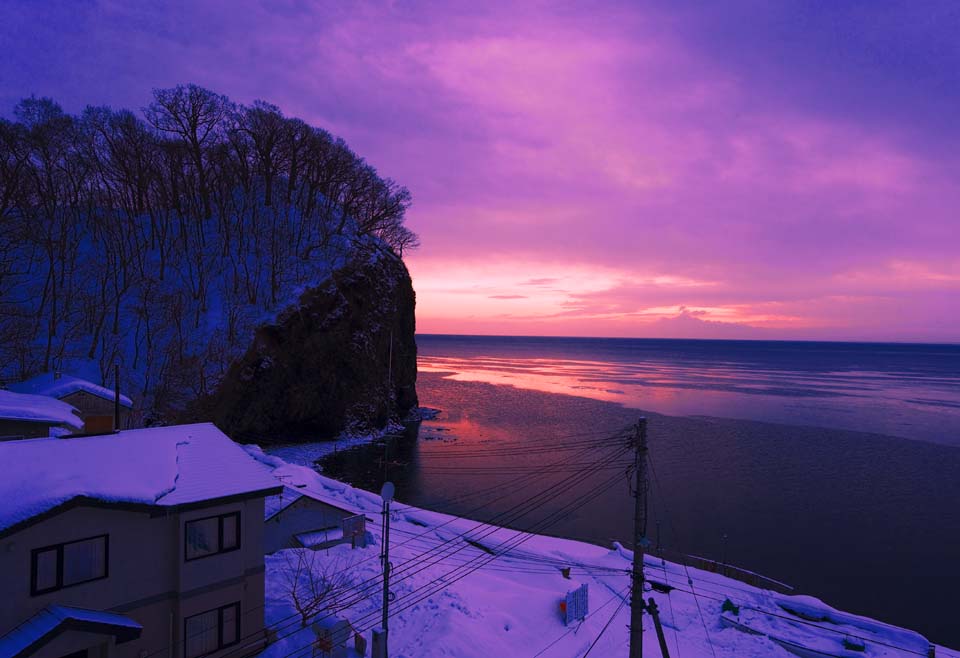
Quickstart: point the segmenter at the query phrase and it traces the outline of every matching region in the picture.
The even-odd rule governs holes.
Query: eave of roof
[[[0,654],[6,658],[19,658],[31,655],[65,631],[87,632],[113,636],[119,644],[139,638],[143,627],[134,620],[119,614],[57,605],[50,605],[29,618],[0,638]]]
[[[74,508],[81,507],[121,510],[159,515],[182,512],[200,508],[209,507],[279,494],[283,487],[277,486],[193,502],[171,505],[153,504],[129,502],[106,501],[86,496],[77,496],[43,512],[30,517],[8,527],[0,530],[0,539],[10,536],[26,528]]]

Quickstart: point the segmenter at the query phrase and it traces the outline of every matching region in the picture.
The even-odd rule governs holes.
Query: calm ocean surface
[[[457,380],[478,381],[594,398],[670,415],[702,415],[871,432],[960,446],[960,345],[931,345],[740,341],[435,336],[418,336],[421,371],[453,371]]]
[[[519,445],[535,449],[585,437],[605,437],[644,414],[649,418],[650,455],[656,474],[651,493],[649,537],[669,550],[725,561],[786,582],[835,606],[910,628],[949,646],[960,647],[960,623],[955,602],[960,577],[960,346],[888,345],[835,343],[418,336],[420,404],[443,412],[395,441],[338,452],[322,461],[324,472],[376,491],[385,478],[396,482],[399,501],[504,524],[502,514],[566,475],[548,473],[544,467],[565,460],[566,452],[505,456],[483,452]],[[631,540],[632,499],[622,476],[583,508],[551,525],[546,532],[604,543]],[[610,470],[575,480],[529,515],[504,523],[527,530],[580,499],[610,476]],[[593,459],[614,449],[590,448]]]

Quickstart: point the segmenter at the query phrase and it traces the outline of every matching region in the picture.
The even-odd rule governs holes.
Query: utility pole
[[[656,632],[661,652],[661,658],[669,658],[669,652],[659,615],[659,609],[654,599],[651,596],[648,600],[647,608],[654,622]]]
[[[643,570],[646,527],[646,495],[647,491],[646,474],[647,441],[646,426],[646,418],[641,417],[636,425],[635,444],[636,451],[635,464],[636,477],[635,492],[634,532],[634,546],[632,570],[631,609],[629,658],[642,658],[642,618],[644,606],[643,593],[644,575]]]
[[[388,658],[388,609],[390,592],[389,591],[389,578],[391,567],[389,559],[390,504],[394,495],[394,486],[392,482],[385,482],[381,491],[381,495],[383,502],[383,516],[382,520],[383,526],[382,538],[383,550],[382,556],[383,564],[383,588],[382,611],[382,652],[378,658]]]

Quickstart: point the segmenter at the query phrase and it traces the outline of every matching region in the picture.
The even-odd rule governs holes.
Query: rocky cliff
[[[402,417],[417,404],[416,388],[415,295],[410,276],[401,259],[379,245],[358,250],[346,265],[336,270],[324,283],[304,291],[295,304],[282,311],[275,322],[260,326],[249,349],[229,370],[215,394],[204,405],[219,427],[237,440],[264,443],[329,438],[345,430],[360,431],[381,427],[392,418]]]

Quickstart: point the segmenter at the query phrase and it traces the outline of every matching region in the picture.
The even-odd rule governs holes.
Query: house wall
[[[113,638],[105,638],[101,635],[85,632],[66,632],[56,637],[33,654],[30,658],[57,658],[87,649],[89,658],[106,658],[114,647]]]
[[[0,636],[51,603],[114,612],[128,616],[144,626],[140,639],[106,648],[108,658],[138,658],[144,650],[154,658],[180,658],[183,654],[184,617],[239,601],[241,605],[241,637],[263,632],[264,583],[262,517],[263,499],[255,499],[177,513],[158,514],[94,507],[77,507],[40,521],[0,541]],[[36,596],[30,594],[31,553],[33,549],[107,533],[108,537],[108,577]],[[241,549],[185,563],[184,524],[188,519],[236,511],[241,513]]]
[[[338,527],[342,519],[355,514],[329,505],[302,495],[300,498],[264,522],[264,549],[266,553],[272,553],[282,549],[299,547],[294,535],[304,532]]]
[[[91,427],[85,427],[83,431],[111,431],[113,427],[113,420],[115,411],[114,402],[81,390],[59,398],[60,400],[69,404],[76,408],[85,422],[92,418]],[[127,429],[130,410],[121,405],[120,413],[121,429]]]
[[[14,420],[0,419],[0,441],[25,438],[40,438],[49,436],[51,424],[39,422],[29,422]]]

